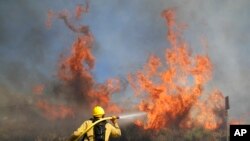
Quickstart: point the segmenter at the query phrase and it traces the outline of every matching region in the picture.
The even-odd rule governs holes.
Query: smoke
[[[93,74],[97,82],[104,82],[109,78],[117,76],[121,76],[125,79],[128,72],[133,72],[142,66],[146,61],[147,56],[152,53],[162,56],[161,51],[169,45],[165,40],[164,20],[160,16],[161,11],[169,7],[175,7],[177,14],[177,20],[183,21],[187,23],[188,27],[184,34],[187,39],[190,43],[194,51],[200,51],[200,45],[199,40],[202,35],[206,38],[208,45],[208,52],[214,66],[214,79],[210,83],[209,87],[220,89],[224,95],[230,96],[230,118],[238,118],[250,112],[249,97],[249,81],[250,77],[248,73],[250,62],[248,56],[249,52],[248,43],[250,37],[248,29],[250,22],[248,16],[250,3],[246,0],[240,0],[236,2],[231,0],[213,1],[183,0],[179,1],[147,0],[142,1],[136,0],[131,1],[108,0],[103,1],[97,0],[91,0],[90,11],[82,21],[89,26],[95,37],[95,45],[99,45],[94,51],[94,56],[96,56],[96,64],[93,70]],[[1,138],[6,140],[12,136],[23,141],[25,136],[33,136],[40,135],[48,129],[55,130],[54,133],[62,134],[69,133],[76,128],[82,119],[77,119],[74,121],[47,121],[35,107],[36,96],[32,92],[33,87],[39,84],[44,84],[44,95],[50,97],[57,82],[56,76],[59,58],[62,52],[68,52],[76,35],[68,29],[62,21],[58,20],[53,21],[52,29],[48,30],[45,25],[46,18],[48,10],[60,10],[64,8],[73,10],[76,4],[82,1],[53,0],[35,1],[30,0],[22,1],[8,0],[10,1],[0,1],[0,87],[0,122],[2,126],[0,139]],[[121,98],[114,96],[115,101],[121,101],[121,105],[132,106],[131,102],[137,102],[129,99],[133,91],[128,87]],[[78,107],[81,112],[81,116],[88,116],[83,107]],[[68,128],[64,130],[59,130],[62,123]],[[38,127],[43,130],[40,133]],[[16,132],[10,135],[10,131]],[[67,103],[67,101],[62,101],[62,103]],[[51,101],[55,101],[52,97]],[[27,133],[28,130],[31,134]]]

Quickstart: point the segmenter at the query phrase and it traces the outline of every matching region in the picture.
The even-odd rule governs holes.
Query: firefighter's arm
[[[113,119],[111,120],[114,126],[111,125],[110,127],[111,129],[111,136],[116,137],[122,136],[121,135],[121,131],[117,122],[117,119]]]
[[[69,140],[69,141],[73,141],[81,135],[87,127],[87,123],[85,122],[75,131],[74,131]]]

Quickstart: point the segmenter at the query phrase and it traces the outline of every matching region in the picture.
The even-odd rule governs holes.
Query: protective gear
[[[93,113],[92,113],[94,117],[102,117],[105,113],[104,109],[103,108],[99,106],[95,106],[93,110]]]
[[[106,127],[105,128],[107,121],[105,120],[99,123],[94,126],[94,135],[95,141],[105,141],[105,137]],[[93,118],[92,121],[93,123],[98,120],[100,119],[96,118]]]
[[[107,122],[105,125],[105,140],[103,141],[109,141],[110,136],[113,137],[117,137],[121,136],[121,131],[118,125],[118,123],[115,123],[114,126]],[[89,127],[93,124],[93,121],[91,120],[86,120],[75,132],[74,130],[73,136],[77,136],[78,137]],[[95,139],[94,128],[92,128],[82,137],[84,137],[83,141],[95,141]]]
[[[115,125],[117,123],[117,119],[119,119],[115,116],[112,116],[111,122]]]

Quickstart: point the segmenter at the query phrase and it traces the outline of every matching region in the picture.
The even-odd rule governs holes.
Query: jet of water
[[[140,112],[138,113],[128,114],[119,116],[120,119],[130,119],[141,116],[145,116],[147,114],[144,112]]]

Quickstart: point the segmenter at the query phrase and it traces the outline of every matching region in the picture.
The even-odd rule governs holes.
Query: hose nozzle
[[[118,116],[112,116],[112,119],[120,119],[120,117]]]

